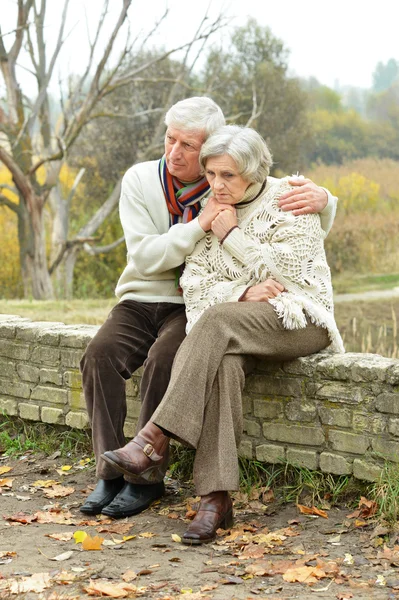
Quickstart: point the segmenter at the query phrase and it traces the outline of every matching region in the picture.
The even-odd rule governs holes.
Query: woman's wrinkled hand
[[[285,290],[284,286],[278,282],[272,279],[268,279],[261,283],[251,287],[246,291],[245,295],[242,299],[242,301],[247,302],[266,302],[270,299],[274,298],[278,295]]]
[[[222,240],[227,234],[230,230],[238,225],[236,211],[233,206],[229,206],[234,210],[221,210],[211,224],[211,228],[212,232],[216,235],[219,240]]]
[[[217,201],[214,197],[210,197],[204,209],[198,218],[201,228],[206,232],[210,230],[213,222],[222,211],[227,212],[236,213],[236,209],[232,206],[228,204],[224,204]]]

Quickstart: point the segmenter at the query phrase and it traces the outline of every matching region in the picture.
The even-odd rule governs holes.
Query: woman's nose
[[[214,187],[217,189],[221,189],[224,185],[223,179],[216,177],[214,183]]]

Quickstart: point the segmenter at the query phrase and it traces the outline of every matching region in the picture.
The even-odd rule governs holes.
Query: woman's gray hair
[[[203,131],[206,138],[219,128],[225,125],[225,118],[221,109],[213,100],[207,97],[194,97],[182,100],[173,105],[167,112],[165,116],[165,125],[170,126],[180,129],[192,131]]]
[[[235,161],[239,173],[243,178],[251,183],[262,182],[266,179],[273,163],[271,154],[265,141],[254,129],[235,125],[227,125],[220,128],[208,138],[201,148],[199,159],[202,170],[205,171],[206,163],[209,158],[227,154]]]

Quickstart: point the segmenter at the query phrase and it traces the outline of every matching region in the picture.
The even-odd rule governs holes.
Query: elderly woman
[[[103,458],[125,474],[142,476],[150,482],[156,474],[171,436],[195,449],[194,482],[201,499],[198,513],[181,540],[187,544],[200,544],[214,540],[217,529],[230,527],[234,518],[229,491],[238,490],[239,476],[237,449],[242,431],[242,410],[241,397],[246,375],[253,365],[253,359],[290,360],[315,353],[327,347],[334,351],[343,351],[343,344],[334,319],[331,280],[323,245],[325,234],[317,214],[297,216],[279,209],[277,199],[290,188],[287,179],[276,179],[268,176],[272,160],[266,143],[253,129],[225,125],[205,141],[200,154],[200,162],[211,188],[212,197],[202,202],[219,202],[233,207],[218,214],[206,236],[197,243],[192,254],[187,258],[184,272],[180,280],[187,311],[187,336],[176,355],[171,378],[166,394],[149,422],[134,439],[121,449],[104,453]]]

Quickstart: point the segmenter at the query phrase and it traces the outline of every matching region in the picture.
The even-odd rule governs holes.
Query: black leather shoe
[[[163,481],[158,483],[147,485],[143,485],[127,482],[122,490],[109,505],[104,508],[101,512],[109,517],[118,518],[128,517],[140,513],[149,507],[151,503],[165,494],[165,487]]]
[[[80,507],[80,511],[85,514],[92,515],[98,514],[109,504],[110,504],[115,497],[121,490],[124,487],[125,481],[123,477],[119,477],[111,480],[106,480],[100,479],[97,484],[94,490],[87,498],[84,504]]]

